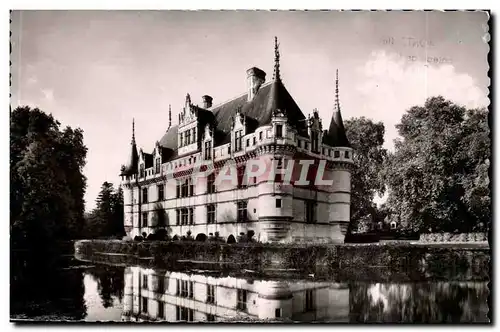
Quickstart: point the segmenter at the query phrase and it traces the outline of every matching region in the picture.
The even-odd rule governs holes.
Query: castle
[[[124,228],[131,238],[144,233],[148,235],[164,228],[174,239],[189,235],[203,241],[210,235],[217,234],[232,243],[239,235],[247,234],[259,242],[274,242],[343,243],[350,216],[351,169],[353,163],[353,152],[346,135],[342,119],[338,94],[338,70],[336,80],[334,109],[328,131],[324,130],[317,111],[306,117],[285,87],[280,76],[280,55],[277,40],[275,39],[274,73],[271,81],[266,82],[266,72],[254,67],[247,70],[247,92],[222,104],[214,105],[212,96],[202,96],[203,106],[194,105],[188,93],[176,126],[172,126],[170,110],[168,130],[156,144],[152,153],[137,150],[133,125],[130,160],[121,169],[121,177],[124,190]],[[219,178],[229,177],[232,169],[236,170],[233,181],[224,181]]]

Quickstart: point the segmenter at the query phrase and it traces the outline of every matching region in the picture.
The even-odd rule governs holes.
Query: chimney
[[[212,107],[212,102],[213,98],[212,97],[208,95],[204,95],[203,97],[202,95],[203,107],[203,108],[207,109],[211,107]]]
[[[258,91],[260,87],[265,81],[265,79],[266,73],[262,70],[258,68],[254,67],[253,67],[247,70],[247,83],[248,101],[251,101],[254,97]]]

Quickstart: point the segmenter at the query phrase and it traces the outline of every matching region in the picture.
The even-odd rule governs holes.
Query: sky
[[[106,181],[119,185],[120,166],[126,163],[130,150],[132,118],[135,122],[137,145],[146,152],[151,152],[168,127],[168,109],[171,104],[173,125],[188,93],[195,104],[202,104],[201,96],[207,94],[213,97],[215,105],[246,92],[246,70],[255,66],[267,72],[267,80],[272,79],[274,59],[274,36],[278,36],[281,58],[280,65],[282,81],[306,116],[316,107],[323,120],[323,127],[328,128],[333,109],[336,68],[339,72],[340,101],[344,120],[362,116],[385,123],[385,147],[393,150],[393,141],[397,136],[396,125],[406,110],[415,105],[422,105],[427,97],[440,95],[466,107],[488,107],[489,69],[487,58],[489,50],[488,14],[476,12],[412,12],[254,11],[13,11],[11,19],[11,75],[11,108],[21,105],[35,106],[52,115],[64,125],[84,129],[84,141],[89,150],[84,173],[87,177],[86,210],[93,209],[101,184]]]

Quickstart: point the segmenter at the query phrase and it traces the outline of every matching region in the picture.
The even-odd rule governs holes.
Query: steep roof
[[[248,94],[244,94],[238,97],[207,110],[194,106],[193,107],[197,108],[198,118],[200,122],[200,134],[207,123],[214,123],[216,135],[215,144],[220,145],[230,142],[231,125],[238,110],[247,118],[247,128],[251,133],[257,128],[271,123],[271,119],[275,110],[280,109],[286,113],[290,125],[297,129],[300,135],[307,136],[306,119],[304,115],[284,86],[280,79],[265,84],[259,89],[252,100],[248,102]],[[177,140],[178,126],[172,126],[164,135],[159,142],[162,147],[177,150]]]
[[[323,141],[325,143],[335,147],[351,147],[346,135],[344,127],[340,109],[339,94],[339,86],[338,71],[337,69],[336,74],[335,100],[334,111],[331,120],[329,129],[327,135],[324,136]]]
[[[132,125],[132,131],[131,150],[129,156],[129,158],[127,164],[123,166],[121,173],[123,175],[131,175],[137,172],[138,164],[139,157],[135,140],[135,125],[133,120]]]

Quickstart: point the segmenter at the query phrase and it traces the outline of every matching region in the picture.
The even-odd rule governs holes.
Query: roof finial
[[[339,83],[338,72],[338,68],[336,71],[336,80],[335,97],[335,106],[337,110],[340,110],[339,95]]]
[[[169,124],[168,129],[172,128],[171,127],[172,118],[171,117],[172,113],[171,115],[171,106],[169,103]]]
[[[273,79],[277,81],[279,81],[281,80],[280,75],[279,61],[280,59],[279,46],[276,35],[275,38],[275,59],[274,70]]]
[[[135,120],[133,117],[132,128],[132,144],[135,145]]]

